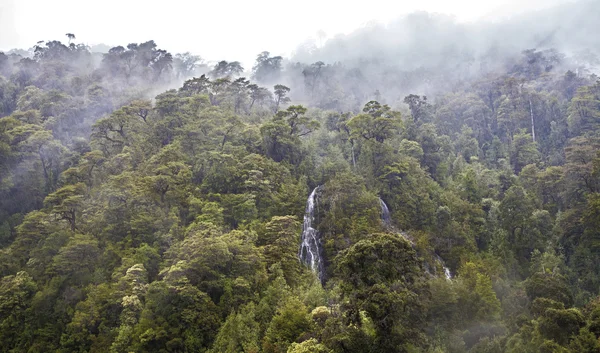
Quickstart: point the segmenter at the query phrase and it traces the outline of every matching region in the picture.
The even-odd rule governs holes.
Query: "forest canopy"
[[[418,352],[454,353],[527,352],[600,352],[600,79],[595,73],[598,60],[592,50],[572,51],[550,46],[503,48],[500,54],[471,52],[479,66],[466,65],[467,51],[440,50],[434,63],[410,66],[389,65],[395,51],[378,60],[368,56],[330,61],[344,45],[357,46],[361,31],[316,50],[286,58],[261,51],[251,68],[227,59],[211,63],[191,53],[172,53],[151,40],[96,52],[68,32],[66,44],[59,39],[38,43],[29,50],[0,53],[0,352],[263,352],[267,353]],[[320,267],[310,267],[301,253],[307,234],[313,235]]]

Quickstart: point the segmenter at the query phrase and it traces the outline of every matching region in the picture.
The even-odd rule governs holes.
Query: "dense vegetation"
[[[436,78],[452,88],[432,99],[412,93],[386,105],[386,92],[375,91],[361,70],[338,63],[293,63],[265,52],[259,55],[248,80],[241,63],[222,61],[210,68],[199,66],[200,58],[187,54],[172,55],[152,41],[113,48],[106,54],[92,53],[88,47],[74,44],[70,34],[68,46],[58,41],[37,44],[30,57],[14,52],[0,55],[0,351],[5,352],[464,352],[600,352],[600,80],[558,50],[525,50],[497,60],[493,68],[458,82],[419,68],[407,73],[388,73],[384,88],[403,78]],[[317,185],[323,185],[317,219],[324,246],[326,278],[324,285],[297,258],[306,198]],[[395,229],[404,231],[412,241],[382,225],[378,196],[388,204]],[[430,269],[439,255],[454,275],[450,280]]]

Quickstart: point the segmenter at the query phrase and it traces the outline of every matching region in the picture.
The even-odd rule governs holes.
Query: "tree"
[[[165,72],[171,69],[173,60],[172,54],[168,53],[166,50],[158,49],[153,54],[153,58],[151,63],[151,67],[154,72],[154,81],[157,81],[163,74]]]
[[[175,55],[173,59],[173,66],[176,72],[177,78],[187,78],[193,76],[199,66],[203,65],[203,61],[201,57],[196,55],[192,55],[189,51],[184,53],[180,53]]]
[[[310,96],[313,97],[317,88],[318,87],[322,72],[322,69],[325,65],[325,63],[321,61],[318,61],[305,68],[302,72],[306,88],[310,91]]]
[[[46,192],[50,192],[54,190],[58,181],[58,178],[63,168],[62,162],[66,149],[60,142],[55,140],[50,131],[40,129],[32,125],[27,125],[15,132],[20,136],[15,139],[18,144],[18,149],[26,156],[28,155],[35,156],[40,167],[45,183],[45,188]]]
[[[484,272],[489,270],[489,269],[474,262],[466,262],[461,265],[457,272],[457,283],[451,287],[457,295],[455,307],[446,308],[454,311],[453,321],[458,322],[467,330],[463,336],[468,347],[473,346],[480,338],[494,336],[494,328],[500,320],[500,315],[502,311],[501,303],[493,287],[491,277]],[[472,328],[475,322],[479,323],[480,327]]]
[[[597,154],[600,149],[600,144],[598,140],[594,138],[578,137],[570,140],[568,145],[565,150],[566,163],[564,167],[565,178],[567,193],[567,201],[574,202],[580,201],[584,198],[586,194],[591,193],[598,192],[600,188],[597,175],[594,174],[594,161],[597,157]]]
[[[430,115],[430,111],[431,107],[427,101],[427,97],[425,96],[422,97],[414,94],[410,94],[403,99],[404,103],[408,105],[411,112],[412,119],[416,123],[421,124],[429,121]]]
[[[127,338],[132,342],[125,342],[123,349],[127,351],[135,351],[158,352],[166,347],[173,351],[205,351],[213,341],[218,329],[220,322],[217,309],[210,297],[193,286],[187,283],[185,276],[173,273],[174,277],[167,274],[165,281],[155,281],[149,285],[139,320],[133,327],[129,336],[120,335]],[[167,335],[168,330],[175,330],[179,333],[175,335]],[[174,271],[179,272],[175,267],[168,272]]]
[[[386,105],[381,106],[377,101],[369,101],[362,110],[367,114],[361,114],[350,119],[347,124],[350,129],[351,136],[357,139],[373,140],[382,143],[387,139],[395,135],[401,127],[400,113],[392,111],[390,107]]]
[[[290,99],[286,96],[290,92],[290,88],[287,87],[279,84],[274,86],[274,93],[276,97],[275,104],[275,113],[278,113],[280,104],[284,104],[290,102]]]
[[[297,299],[292,297],[279,307],[276,314],[268,325],[263,342],[263,351],[266,353],[286,353],[289,345],[299,339],[303,333],[309,332],[311,326],[311,322],[306,308],[303,303]]]
[[[523,132],[514,134],[510,157],[515,173],[519,173],[524,166],[530,164],[538,162],[540,158],[538,149],[537,148],[537,143],[532,139],[531,135]]]
[[[255,103],[258,102],[262,105],[266,101],[268,101],[273,98],[271,92],[266,89],[255,84],[250,84],[247,86],[250,92],[250,101],[251,99],[250,105],[248,109],[251,110]]]
[[[600,250],[600,232],[598,231],[600,212],[600,194],[594,193],[587,196],[587,201],[581,215],[581,225],[582,229],[574,236],[569,241],[574,243],[574,252],[570,259],[571,268],[578,274],[579,286],[593,293],[595,292],[598,285],[599,285],[598,276],[600,272],[600,268],[593,259],[596,257]]]
[[[290,106],[287,110],[278,112],[272,120],[261,127],[261,131],[268,156],[279,162],[285,159],[294,165],[298,165],[303,157],[301,147],[300,138],[309,134],[316,130],[320,125],[318,121],[312,118],[305,116],[307,109],[299,105],[297,106]]]
[[[260,83],[269,83],[274,82],[278,80],[281,74],[282,67],[281,63],[283,59],[281,56],[277,56],[271,57],[269,51],[264,51],[257,56],[256,62],[252,69],[253,73],[251,78]]]
[[[568,308],[572,306],[574,298],[570,290],[567,285],[566,278],[560,274],[544,273],[535,273],[528,278],[525,284],[526,293],[530,300],[533,301],[538,298],[546,298],[561,304]]]
[[[56,275],[68,277],[74,284],[86,284],[91,278],[92,273],[96,270],[100,253],[97,240],[88,235],[79,234],[75,234],[64,247],[61,248],[56,256],[54,256],[49,272]]]
[[[563,346],[567,346],[571,338],[577,334],[585,325],[584,317],[578,310],[573,308],[569,309],[558,309],[550,308],[545,310],[545,311],[538,320],[539,322],[539,332],[546,338],[552,340]]]
[[[375,345],[379,351],[407,352],[409,344],[423,344],[424,309],[421,305],[426,295],[421,269],[415,253],[408,242],[399,235],[391,234],[372,234],[369,238],[363,239],[338,255],[335,261],[337,274],[341,281],[340,286],[346,301],[344,307],[347,312],[349,323],[360,326],[366,324],[359,311],[364,310],[376,329]]]
[[[259,236],[258,244],[264,246],[264,251],[268,269],[274,264],[279,263],[288,284],[293,288],[297,285],[301,267],[299,265],[297,257],[297,253],[299,226],[300,225],[295,216],[289,216],[281,217],[275,216],[266,224],[264,233]]]
[[[285,111],[279,111],[276,116],[279,118],[284,118],[289,126],[289,135],[300,137],[307,135],[311,133],[318,128],[319,128],[320,124],[316,120],[309,117],[305,116],[307,109],[300,105],[293,105],[288,107]]]
[[[250,82],[243,77],[240,77],[232,82],[229,89],[233,96],[234,106],[234,112],[237,113],[241,112],[242,107],[246,101],[248,97],[249,91],[249,86]]]
[[[103,56],[102,65],[105,70],[113,77],[117,77],[121,75],[125,75],[125,80],[128,85],[134,85],[143,82],[154,82],[160,79],[163,74],[171,69],[173,61],[172,54],[162,49],[158,49],[157,44],[151,40],[143,43],[129,43],[126,48],[119,46],[112,48]]]
[[[493,318],[498,318],[501,311],[501,304],[497,297],[495,292],[493,291],[491,279],[487,276],[483,274],[477,274],[477,277],[475,286],[474,291],[479,298],[480,302],[479,307],[477,313],[477,317],[483,320]]]
[[[228,62],[223,60],[218,62],[213,68],[213,70],[208,74],[215,79],[222,78],[230,78],[234,76],[239,75],[245,70],[238,61]]]
[[[216,337],[212,348],[209,352],[219,353],[258,352],[260,347],[259,340],[260,328],[255,319],[256,311],[256,306],[251,302],[245,306],[238,312],[232,312],[227,318],[221,327]]]
[[[76,223],[78,211],[84,198],[85,185],[81,183],[71,185],[67,185],[48,195],[44,201],[44,205],[50,209],[52,213],[58,214],[63,219],[69,223],[71,231],[75,231],[77,228],[77,223]]]
[[[0,279],[0,329],[0,337],[2,340],[4,349],[19,349],[25,346],[21,336],[25,331],[26,320],[27,316],[26,312],[36,291],[37,286],[29,274],[23,270],[13,275],[6,276]]]
[[[457,153],[462,155],[466,161],[470,161],[472,157],[479,157],[479,144],[477,140],[473,134],[473,130],[465,125],[462,127],[461,132],[456,141],[456,147]]]
[[[521,186],[511,186],[507,191],[499,206],[500,214],[502,222],[505,228],[509,233],[508,243],[515,244],[518,235],[523,233],[526,228],[530,216],[533,211],[533,207],[528,196],[525,191]]]
[[[600,82],[597,82],[593,85],[580,87],[573,98],[570,103],[568,112],[569,112],[568,120],[569,130],[573,136],[579,135],[583,132],[590,134],[598,130],[598,124],[600,117],[600,110],[598,103],[600,100]]]
[[[147,120],[152,108],[150,102],[137,100],[128,105],[121,108],[115,111],[108,116],[98,120],[92,125],[92,145],[99,147],[105,154],[110,155],[121,152],[126,147],[130,147],[138,145],[142,140],[152,141],[149,137],[151,130]],[[160,108],[160,101],[157,101],[157,108]]]
[[[67,33],[66,36],[67,36],[69,40],[69,44],[71,44],[71,41],[75,39],[75,35],[72,33]]]
[[[210,78],[209,80],[204,73],[201,77],[197,78],[195,77],[185,81],[183,85],[179,90],[187,95],[208,94],[210,90],[211,84]]]

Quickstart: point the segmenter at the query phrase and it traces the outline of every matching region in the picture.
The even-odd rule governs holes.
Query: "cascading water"
[[[323,281],[324,267],[323,269],[322,249],[320,239],[320,235],[317,230],[313,227],[313,223],[315,216],[315,207],[317,204],[317,194],[321,186],[317,186],[308,197],[304,218],[303,228],[299,253],[299,260],[304,264],[312,269],[312,271],[316,273],[320,281]]]
[[[389,209],[386,203],[380,198],[378,198],[380,204],[381,210],[381,220],[384,226],[384,227],[387,231],[396,233],[400,235],[412,245],[414,245],[413,241],[406,233],[396,230],[392,224],[391,219],[391,217]]]
[[[446,265],[445,267],[445,263],[443,260],[439,255],[435,254],[434,253],[434,257],[436,260],[441,266],[443,270],[444,274],[444,275],[448,280],[452,279],[452,275],[449,268]]]
[[[379,201],[381,208],[381,218],[385,228],[390,229],[392,228],[391,222],[391,218],[389,209],[385,202],[380,198],[379,197]]]
[[[445,266],[443,267],[445,276],[448,280],[452,279],[452,275],[449,268]]]
[[[388,231],[394,230],[391,220],[390,212],[388,207],[386,203],[379,197],[379,201],[381,208],[381,219],[384,226]],[[446,279],[450,280],[452,277],[451,273],[448,267],[446,267],[444,261],[438,255],[434,253],[433,256],[435,260],[442,268]],[[413,240],[406,234],[402,232],[397,233],[410,243],[410,244],[414,246]]]

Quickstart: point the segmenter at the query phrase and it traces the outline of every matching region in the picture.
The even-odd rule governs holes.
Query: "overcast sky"
[[[340,33],[347,33],[372,21],[384,23],[408,13],[421,10],[452,15],[459,21],[472,21],[483,18],[488,20],[550,6],[568,0],[423,0],[415,1],[387,0],[305,0],[294,2],[283,0],[258,0],[198,1],[170,0],[166,1],[116,0],[91,1],[79,0],[0,0],[0,50],[32,47],[37,41],[56,39],[66,42],[65,33],[70,32],[76,34],[77,40],[90,45],[104,43],[112,46],[145,41],[152,39],[161,47],[174,53],[189,51],[211,60],[220,59],[250,61],[261,51],[268,50],[273,54],[287,55],[300,44],[321,30],[330,37]]]

